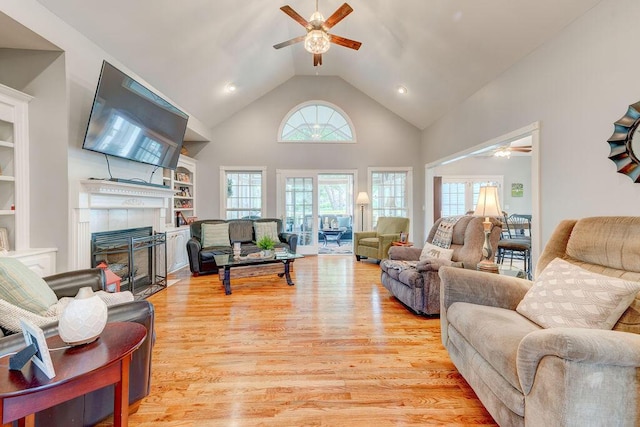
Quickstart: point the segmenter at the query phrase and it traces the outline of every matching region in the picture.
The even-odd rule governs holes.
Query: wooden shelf
[[[15,215],[15,210],[0,210],[0,215]]]

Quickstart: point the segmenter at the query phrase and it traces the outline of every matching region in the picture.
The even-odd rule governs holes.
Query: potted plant
[[[262,236],[256,243],[256,244],[262,251],[263,258],[264,257],[268,257],[273,255],[273,249],[275,248],[275,244],[276,242],[269,236]]]

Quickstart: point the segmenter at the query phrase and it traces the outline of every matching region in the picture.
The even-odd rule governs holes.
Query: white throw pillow
[[[231,247],[229,236],[229,223],[219,223],[215,224],[205,223],[201,225],[202,247],[223,246]]]
[[[270,236],[273,241],[278,242],[279,240],[277,226],[277,222],[254,222],[254,226],[256,242],[260,241],[262,237],[266,236]]]
[[[422,261],[428,258],[434,258],[447,260],[451,260],[453,255],[454,249],[446,249],[432,244],[426,241],[423,248],[419,259]]]
[[[611,329],[633,301],[636,295],[640,290],[640,282],[634,282],[593,273],[561,259],[557,258],[547,265],[533,285],[518,305],[516,311],[530,320],[545,328],[560,327],[574,327],[598,329]]]

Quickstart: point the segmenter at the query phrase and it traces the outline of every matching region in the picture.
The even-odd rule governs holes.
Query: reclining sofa
[[[254,223],[275,223],[278,239],[275,246],[288,249],[292,252],[296,251],[298,239],[298,235],[294,233],[287,233],[283,231],[282,221],[277,218],[260,218],[258,219],[244,219],[228,220],[216,219],[196,221],[190,225],[191,237],[187,243],[187,251],[189,260],[190,270],[193,276],[198,276],[202,274],[218,273],[218,267],[215,261],[215,255],[232,254],[233,250],[232,243],[240,242],[243,255],[260,251],[256,244],[256,235]],[[203,247],[203,237],[202,228],[203,224],[222,224],[228,222],[228,244]]]
[[[595,217],[578,220],[565,220],[558,225],[541,255],[536,266],[536,287],[553,273],[553,265],[564,265],[565,277],[573,281],[580,276],[597,274],[609,277],[588,280],[601,284],[605,290],[590,293],[590,297],[576,297],[574,292],[545,291],[545,295],[556,294],[571,298],[561,302],[581,321],[602,310],[573,308],[575,303],[609,300],[607,289],[613,289],[610,277],[629,281],[627,296],[632,303],[615,323],[616,316],[611,316],[612,330],[571,326],[543,328],[520,313],[519,305],[533,284],[530,280],[449,267],[441,268],[441,337],[452,361],[498,424],[504,426],[634,426],[640,425],[640,298],[633,286],[640,278],[640,217]],[[547,313],[556,318],[562,313],[557,305]],[[543,311],[550,303],[539,301],[538,305]],[[623,311],[628,304],[620,304]]]
[[[130,366],[129,391],[130,413],[135,412],[142,400],[150,392],[152,349],[155,340],[154,327],[154,306],[146,300],[139,300],[108,307],[108,322],[136,322],[147,328],[147,335],[141,346],[133,354]],[[114,386],[112,385],[59,404],[35,414],[35,427],[63,426],[69,427],[92,426],[113,414],[114,402]],[[81,287],[91,287],[94,291],[105,290],[105,279],[104,272],[100,267],[67,272],[43,278],[59,299],[63,297],[75,297]],[[23,349],[25,345],[24,338],[20,332],[0,338],[0,354],[6,354]],[[58,335],[58,321],[41,327],[46,337]]]
[[[454,250],[451,260],[430,258],[420,260],[422,248],[393,246],[389,250],[389,258],[381,261],[381,282],[386,289],[406,306],[418,314],[435,315],[440,313],[440,278],[438,274],[439,270],[442,266],[452,266],[476,270],[476,264],[482,260],[482,250],[484,242],[483,218],[470,216],[463,216],[454,225],[450,249]],[[496,248],[501,235],[501,222],[492,219],[493,223],[490,239],[492,248]],[[440,217],[434,224],[427,238],[428,243],[432,242],[442,220]],[[418,263],[414,266],[399,263],[394,261],[414,261]]]

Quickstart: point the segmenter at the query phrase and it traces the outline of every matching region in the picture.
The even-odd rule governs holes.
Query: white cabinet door
[[[168,272],[173,272],[188,265],[188,260],[186,246],[187,241],[190,236],[189,228],[174,229],[176,230],[167,231],[167,264]]]

